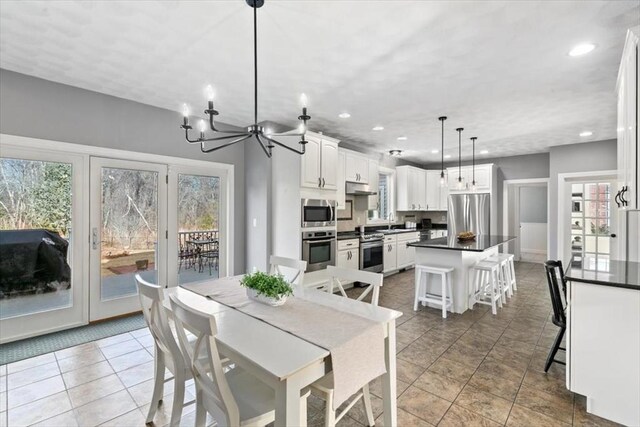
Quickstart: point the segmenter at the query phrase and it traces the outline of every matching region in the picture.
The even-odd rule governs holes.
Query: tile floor
[[[443,320],[436,309],[422,308],[416,313],[412,310],[413,270],[386,278],[379,304],[405,312],[397,327],[398,347],[398,426],[487,426],[502,425],[515,426],[614,425],[610,422],[585,413],[585,399],[565,390],[565,367],[555,364],[547,375],[543,371],[544,361],[558,329],[549,321],[550,307],[542,266],[517,263],[518,292],[495,317],[484,307]],[[152,391],[153,359],[152,339],[146,328],[0,367],[0,426],[143,426]],[[313,395],[309,402],[309,426],[323,426],[323,401]],[[170,381],[165,388],[165,404],[158,411],[154,425],[163,426],[169,423],[172,386]],[[366,421],[362,405],[358,403],[338,425],[361,427]],[[373,406],[378,425],[382,425],[381,385],[377,380],[371,387]],[[194,421],[194,405],[188,405],[184,410],[182,425],[192,426]],[[188,390],[185,400],[193,400],[193,385]]]

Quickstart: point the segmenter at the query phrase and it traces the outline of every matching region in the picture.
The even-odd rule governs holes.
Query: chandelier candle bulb
[[[182,112],[183,116],[183,126],[188,126],[189,122],[188,123],[189,109],[187,105],[188,104],[183,104]]]
[[[200,138],[204,140],[205,134],[206,125],[204,120],[200,120],[199,122]]]
[[[300,103],[302,108],[305,109],[306,109],[308,101],[306,94],[302,93],[300,97]]]

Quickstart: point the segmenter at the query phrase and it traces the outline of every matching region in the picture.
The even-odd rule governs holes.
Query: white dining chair
[[[184,360],[182,353],[175,339],[170,327],[167,314],[163,304],[164,295],[162,287],[145,281],[140,275],[136,273],[135,278],[137,283],[138,291],[144,317],[154,341],[154,386],[151,403],[145,423],[152,423],[158,407],[163,397],[164,384],[173,378],[165,378],[165,367],[173,374],[174,384],[173,403],[171,415],[170,426],[178,426],[181,419],[185,390],[185,382],[192,377],[191,372]]]
[[[240,367],[225,371],[217,349],[216,339],[217,329],[215,318],[186,305],[175,295],[170,295],[170,301],[176,326],[176,331],[181,350],[190,367],[196,386],[196,427],[205,425],[207,413],[211,414],[218,426],[265,426],[275,420],[275,393],[273,389]],[[307,398],[310,392],[306,389],[301,396],[301,418],[306,425],[307,411]],[[196,335],[195,345],[191,346],[186,335],[186,329]]]
[[[308,262],[300,260],[273,255],[270,255],[270,274],[279,274],[284,276],[286,280],[295,285],[302,285],[303,283],[304,275]]]
[[[330,427],[334,427],[361,398],[364,404],[368,425],[372,427],[375,423],[373,414],[370,394],[369,389],[369,384],[365,384],[355,396],[348,403],[343,411],[339,413],[333,410],[334,386],[333,374],[329,373],[311,385],[311,388],[323,397],[325,401],[325,426]],[[380,289],[383,283],[383,274],[352,269],[348,269],[339,267],[327,266],[327,272],[330,278],[329,286],[325,289],[331,293],[337,288],[343,297],[348,297],[341,282],[357,282],[368,285],[366,289],[355,299],[362,302],[366,296],[371,294],[371,305],[378,306]]]

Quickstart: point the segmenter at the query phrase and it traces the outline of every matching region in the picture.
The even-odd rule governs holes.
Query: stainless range
[[[359,269],[365,271],[378,272],[378,273],[383,271],[383,245],[384,235],[381,233],[365,233],[359,235],[360,242],[359,263]]]

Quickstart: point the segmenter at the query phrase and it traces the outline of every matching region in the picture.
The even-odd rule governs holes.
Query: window
[[[395,178],[395,171],[391,169],[380,168],[377,193],[378,191],[376,208],[372,209],[368,211],[368,219],[367,223],[371,224],[376,223],[387,223],[390,217],[392,221],[394,221],[395,215],[394,192]],[[370,208],[374,207],[372,203],[370,203]],[[377,196],[369,196],[374,198]]]
[[[584,183],[572,184],[571,225],[571,242],[572,266],[582,266],[586,269],[603,269],[607,268],[610,256],[611,200],[611,182],[590,182]]]

